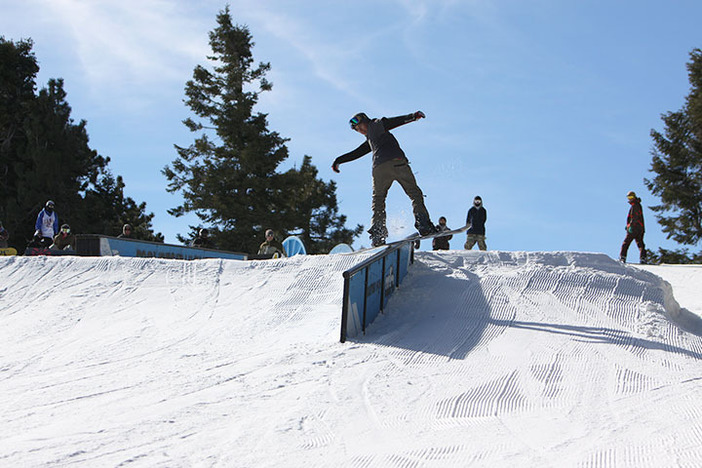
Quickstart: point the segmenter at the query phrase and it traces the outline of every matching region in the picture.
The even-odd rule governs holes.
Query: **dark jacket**
[[[213,248],[212,244],[209,238],[210,237],[206,237],[198,236],[192,240],[190,246],[192,247],[209,248]]]
[[[466,224],[470,224],[472,226],[467,230],[467,234],[485,235],[485,224],[487,220],[487,213],[486,209],[482,206],[478,207],[472,206],[467,213]]]
[[[259,248],[258,255],[273,255],[277,253],[280,256],[285,256],[285,252],[283,247],[281,243],[276,240],[272,240],[270,241],[266,241],[261,244]]]
[[[635,198],[634,200],[630,201],[631,207],[627,216],[627,232],[633,235],[640,235],[644,234],[645,230],[643,214],[640,198]]]
[[[452,238],[452,234],[447,236],[442,236],[433,238],[432,244],[433,250],[450,250],[450,244],[449,242]],[[437,224],[436,227],[438,231],[449,231],[450,229],[447,225],[442,226],[439,224]]]
[[[416,120],[415,113],[389,118],[374,119],[368,122],[368,133],[366,136],[366,141],[354,150],[338,157],[335,162],[339,164],[355,160],[372,151],[373,155],[373,168],[387,161],[395,159],[407,159],[396,138],[390,132],[390,130],[405,124]]]
[[[60,233],[53,237],[53,245],[51,246],[58,250],[63,250],[67,247],[69,247],[73,250],[75,250],[75,241],[76,237],[72,233],[67,235],[62,232],[58,232]]]

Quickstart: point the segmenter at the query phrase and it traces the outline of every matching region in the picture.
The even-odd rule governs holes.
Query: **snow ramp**
[[[669,285],[654,274],[615,262],[604,255],[576,253],[416,252],[414,266],[382,314],[361,337],[338,343],[344,271],[362,259],[353,255],[292,257],[288,259],[246,262],[226,260],[187,261],[121,258],[0,258],[0,391],[4,404],[0,417],[0,466],[291,466],[408,467],[483,466],[698,466],[702,461],[699,397],[702,393],[702,340],[698,321],[688,319],[683,330],[674,321],[680,312]]]

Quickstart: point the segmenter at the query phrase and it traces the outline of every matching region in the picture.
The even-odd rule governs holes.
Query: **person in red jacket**
[[[643,213],[641,203],[641,199],[636,196],[635,192],[631,191],[626,196],[631,207],[627,216],[626,235],[621,247],[620,258],[621,262],[626,262],[627,252],[631,242],[635,240],[640,252],[640,263],[646,263],[646,254],[644,240],[644,234],[645,230]]]

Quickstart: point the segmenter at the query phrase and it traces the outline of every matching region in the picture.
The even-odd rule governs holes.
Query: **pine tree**
[[[185,84],[186,104],[199,120],[187,119],[183,122],[190,131],[199,135],[189,147],[175,146],[179,157],[162,170],[169,182],[167,191],[182,193],[184,203],[168,212],[176,217],[193,211],[208,228],[213,243],[222,249],[251,253],[257,252],[266,229],[272,229],[282,237],[292,232],[301,234],[305,240],[331,239],[351,242],[355,231],[343,229],[345,218],[337,215],[335,185],[316,180],[316,170],[306,158],[300,171],[294,169],[285,173],[278,172],[279,165],[289,157],[285,138],[268,129],[267,114],[253,112],[260,94],[273,88],[264,75],[271,69],[268,63],[254,64],[252,36],[246,26],[234,25],[228,7],[217,15],[217,26],[208,37],[213,54],[207,58],[213,63],[212,70],[199,65],[194,70],[192,79]],[[313,197],[300,195],[310,186],[316,187],[311,193],[327,193]],[[317,241],[315,248],[329,243]]]
[[[652,129],[651,134],[653,141],[651,172],[657,174],[652,180],[644,179],[645,184],[653,194],[660,197],[662,203],[650,208],[657,213],[656,217],[668,238],[684,245],[696,245],[702,238],[702,50],[694,49],[690,55],[691,61],[687,64],[688,74],[691,90],[682,109],[676,112],[669,112],[661,116],[665,126],[664,134]],[[686,249],[673,252],[661,249],[656,258],[660,261],[670,261],[683,262],[683,256],[689,262],[701,254],[688,258]]]
[[[121,178],[116,182],[108,168],[109,159],[101,156],[89,147],[86,121],[74,122],[61,79],[50,79],[47,85],[36,94],[36,76],[39,70],[32,48],[32,40],[15,43],[0,37],[0,218],[11,235],[10,244],[21,251],[33,234],[36,216],[49,198],[55,202],[60,222],[70,224],[74,233],[117,234],[121,229],[106,228],[106,224],[118,222],[122,218],[128,218],[152,239],[164,239],[160,234],[153,235],[150,224],[153,214],[144,214],[145,204],[137,206],[133,200],[124,197]]]

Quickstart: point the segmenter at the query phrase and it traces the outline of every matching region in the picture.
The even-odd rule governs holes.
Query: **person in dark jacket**
[[[470,228],[467,231],[467,237],[464,248],[470,251],[477,242],[479,249],[483,251],[487,250],[485,239],[485,224],[487,220],[487,212],[482,203],[482,199],[480,196],[476,196],[473,202],[473,206],[468,210],[466,221],[466,225],[470,224]]]
[[[132,238],[132,226],[129,224],[124,224],[122,229],[122,233],[116,237],[120,238]]]
[[[72,250],[76,250],[76,239],[75,235],[71,233],[71,230],[69,224],[63,224],[60,231],[53,239],[53,244],[49,247],[55,250],[65,250],[68,248]]]
[[[449,242],[452,238],[452,235],[445,236],[435,237],[432,242],[432,246],[433,250],[449,250],[450,248]],[[447,221],[445,217],[439,217],[439,223],[436,227],[438,232],[447,231],[451,229],[447,226]]]
[[[410,167],[409,162],[398,142],[390,130],[405,124],[426,117],[419,111],[411,114],[389,118],[371,119],[364,113],[359,113],[350,119],[351,128],[366,137],[366,141],[354,150],[336,158],[332,165],[332,169],[338,173],[340,164],[355,160],[371,152],[373,156],[372,169],[373,192],[372,197],[372,218],[369,232],[373,247],[384,244],[388,234],[386,223],[386,197],[391,186],[396,180],[411,200],[415,219],[415,226],[422,236],[436,231],[424,202],[424,196],[418,185]]]
[[[643,212],[641,204],[641,199],[636,196],[635,192],[631,191],[627,195],[628,202],[631,206],[627,215],[626,236],[622,244],[620,254],[620,261],[626,262],[627,253],[631,242],[635,240],[640,252],[640,263],[646,263],[646,254],[644,240],[644,236],[645,230]]]
[[[275,235],[273,229],[268,229],[265,233],[265,240],[260,246],[258,252],[259,255],[268,255],[272,256],[276,258],[286,256],[283,246],[280,242],[275,239]]]
[[[209,232],[206,228],[202,228],[198,231],[198,235],[195,238],[191,243],[191,247],[209,248],[213,248],[209,236]]]

